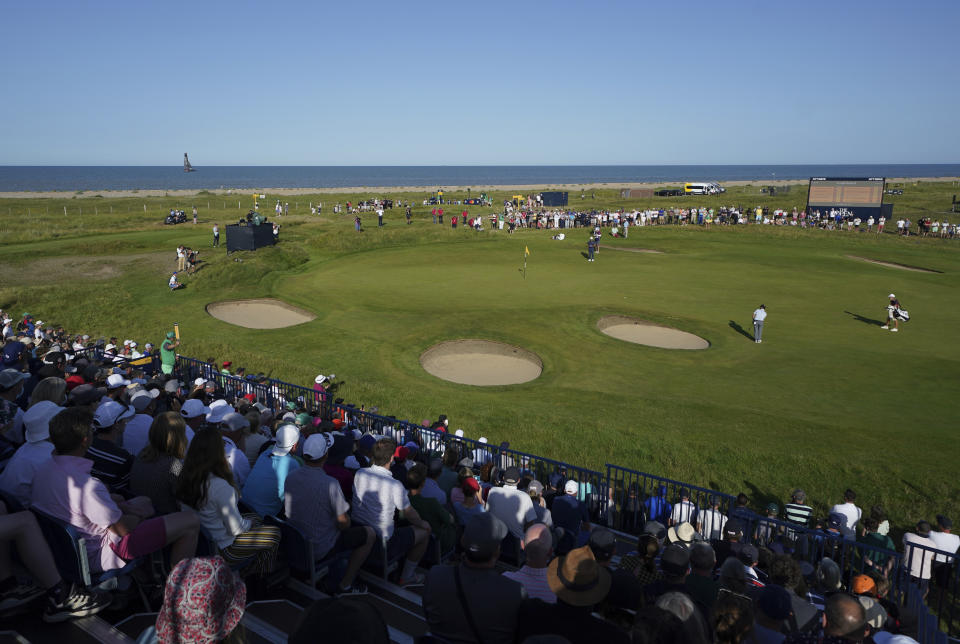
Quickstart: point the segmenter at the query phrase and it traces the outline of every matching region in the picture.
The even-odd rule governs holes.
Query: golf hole
[[[447,381],[463,384],[482,386],[509,385],[532,381],[541,375],[543,366],[541,360],[536,354],[519,347],[499,342],[471,339],[463,339],[444,342],[434,345],[420,355],[420,365],[430,374]]]
[[[666,349],[701,350],[709,348],[710,344],[707,340],[693,334],[673,328],[658,325],[636,318],[621,316],[606,316],[597,321],[597,327],[602,333],[623,341]]]
[[[235,300],[209,303],[205,308],[208,314],[227,323],[247,328],[260,329],[273,329],[289,327],[311,321],[317,317],[313,314],[275,299],[252,299],[248,300]]]

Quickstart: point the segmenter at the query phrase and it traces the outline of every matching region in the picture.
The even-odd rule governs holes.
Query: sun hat
[[[609,571],[597,562],[588,544],[570,551],[567,555],[554,558],[547,567],[547,581],[550,588],[559,599],[570,605],[583,607],[597,604],[608,594],[611,583],[611,576]]]
[[[180,412],[183,417],[188,419],[206,415],[206,414],[210,413],[210,409],[204,405],[202,401],[198,399],[189,399],[183,403]]]
[[[24,433],[25,440],[30,443],[40,442],[49,438],[49,423],[51,419],[64,409],[64,408],[50,401],[40,401],[28,409],[23,415]]]
[[[683,522],[678,525],[670,528],[667,532],[667,537],[670,543],[674,543],[686,546],[691,545],[695,539],[697,533],[693,526],[688,522]]]
[[[579,487],[577,482],[573,480],[568,480],[564,486],[564,490],[565,494],[572,495],[576,495],[578,491]]]
[[[169,575],[165,587],[163,605],[157,618],[156,629],[158,639],[161,644],[187,643],[206,644],[220,641],[226,638],[242,619],[246,598],[246,586],[238,574],[230,569],[226,562],[220,557],[196,557],[181,560]]]
[[[317,376],[316,375],[315,382],[317,384],[322,384],[327,380],[327,376],[321,374]]]
[[[313,460],[318,460],[324,457],[328,452],[334,442],[334,437],[329,433],[318,433],[308,437],[304,443],[303,452],[304,457]]]
[[[300,433],[298,428],[293,424],[288,423],[280,426],[277,430],[275,446],[272,451],[273,455],[283,456],[289,453],[300,439]]]
[[[477,559],[483,560],[491,558],[496,552],[508,532],[507,526],[491,512],[484,512],[471,517],[465,525],[461,543],[466,551],[470,553]]]
[[[94,413],[93,423],[96,429],[107,429],[111,427],[121,420],[132,417],[135,413],[135,409],[114,401],[110,400],[101,404]]]

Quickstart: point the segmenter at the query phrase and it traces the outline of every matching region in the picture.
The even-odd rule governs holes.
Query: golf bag
[[[896,319],[903,321],[910,321],[910,316],[907,310],[897,308],[894,312],[894,315]]]

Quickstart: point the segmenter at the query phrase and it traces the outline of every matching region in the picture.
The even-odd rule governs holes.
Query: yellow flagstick
[[[523,277],[525,280],[527,263],[527,258],[530,254],[530,252],[528,246],[525,246],[524,256]]]

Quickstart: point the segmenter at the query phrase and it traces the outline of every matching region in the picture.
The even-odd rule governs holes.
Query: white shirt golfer
[[[767,316],[767,313],[763,304],[753,312],[754,335],[755,343],[762,343],[762,336],[764,321]]]

